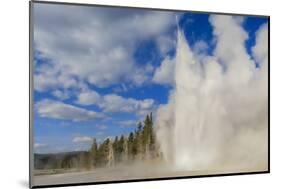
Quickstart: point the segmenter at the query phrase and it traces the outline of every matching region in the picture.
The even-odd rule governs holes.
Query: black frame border
[[[270,174],[270,16],[268,15],[248,14],[216,12],[186,10],[157,8],[141,7],[128,6],[112,5],[92,4],[86,3],[82,3],[62,2],[50,1],[30,0],[29,3],[29,188],[40,188],[63,187],[74,186],[95,185],[102,184],[125,183],[151,181],[175,180],[178,179],[203,178],[231,176],[247,175],[266,174]],[[247,172],[227,173],[218,174],[200,175],[185,176],[167,177],[154,178],[140,179],[118,180],[106,181],[93,182],[73,183],[60,184],[40,185],[33,185],[33,178],[32,174],[33,168],[33,120],[33,82],[33,31],[33,4],[53,4],[71,6],[101,7],[116,8],[128,8],[135,9],[150,10],[174,12],[186,12],[202,14],[209,14],[238,16],[259,17],[267,18],[268,22],[268,169],[264,171]]]

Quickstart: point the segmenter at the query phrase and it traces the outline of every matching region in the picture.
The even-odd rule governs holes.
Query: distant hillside
[[[57,154],[51,153],[53,154],[34,154],[34,168],[37,169],[48,169],[67,168],[77,168],[81,167],[81,164],[84,164],[83,159],[84,161],[86,156],[87,158],[88,152],[84,151],[76,151],[74,152],[56,153]]]

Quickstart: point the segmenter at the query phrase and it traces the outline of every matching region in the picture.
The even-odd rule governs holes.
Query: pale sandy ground
[[[202,171],[185,171],[172,169],[167,167],[160,164],[158,165],[136,164],[130,166],[122,165],[106,168],[101,168],[94,170],[88,171],[67,173],[61,174],[46,175],[42,175],[34,176],[33,182],[34,181],[33,185],[38,186],[45,185],[62,184],[81,183],[94,182],[113,181],[122,180],[143,179],[155,178],[172,177],[189,176],[202,175],[215,174],[230,173],[245,172],[249,171],[228,170],[220,171],[216,170]]]

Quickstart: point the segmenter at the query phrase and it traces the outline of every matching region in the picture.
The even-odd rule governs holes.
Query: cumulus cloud
[[[83,105],[87,105],[98,104],[100,101],[102,97],[96,92],[92,90],[86,90],[88,91],[83,91],[78,95],[76,103],[79,104]]]
[[[102,102],[98,105],[106,112],[129,112],[133,113],[134,112],[138,113],[139,111],[150,110],[152,107],[153,109],[154,101],[155,100],[151,99],[138,100],[131,98],[124,98],[121,96],[114,94],[108,94],[110,95],[105,95]]]
[[[245,44],[249,34],[242,27],[243,20],[230,16],[216,15],[210,16],[209,20],[213,29],[213,33],[216,44],[213,55],[206,55],[198,59],[197,49],[191,49],[182,32],[178,32],[177,46],[175,60],[174,79],[175,83],[170,95],[168,103],[159,107],[157,112],[156,121],[157,139],[166,160],[172,162],[178,169],[199,170],[226,170],[235,172],[240,171],[262,171],[267,170],[268,138],[268,47],[267,24],[263,25],[256,33],[256,43],[252,49],[254,61],[247,52]],[[255,61],[259,66],[255,66]]]
[[[54,90],[53,92],[52,90],[52,95],[61,100],[64,100],[69,98],[70,96],[68,92],[66,91],[58,90]]]
[[[39,57],[40,62],[36,61],[36,66],[34,72],[34,87],[37,92],[45,92],[50,91],[50,94],[59,100],[66,100],[73,96],[77,96],[75,103],[84,106],[96,105],[104,112],[122,112],[135,113],[139,115],[143,115],[155,108],[155,102],[151,99],[147,99],[139,100],[131,98],[127,98],[114,94],[101,95],[95,91],[89,89],[89,84],[100,88],[114,86],[121,83],[122,91],[126,91],[130,88],[136,86],[140,86],[151,78],[154,68],[151,64],[140,65],[135,63],[134,54],[138,47],[140,41],[147,40],[154,40],[158,45],[159,50],[163,55],[173,47],[174,43],[167,33],[170,28],[174,26],[174,17],[173,13],[157,11],[153,12],[143,10],[94,7],[47,5],[36,4],[34,8],[34,37],[35,59]],[[39,102],[41,112],[40,116],[59,119],[76,120],[85,120],[94,118],[97,113],[80,108],[67,104],[55,103],[50,101],[47,103]],[[49,112],[43,112],[43,105],[54,108]],[[73,117],[72,119],[72,113],[79,113]],[[64,114],[62,110],[67,110]]]
[[[165,36],[160,36],[156,39],[158,47],[159,50],[162,55],[166,55],[169,51],[175,48],[176,43],[174,39],[170,36],[164,35]]]
[[[122,120],[124,121],[119,121],[118,124],[122,127],[129,127],[136,126],[138,122],[135,120]]]
[[[175,64],[174,59],[170,58],[171,57],[166,57],[162,62],[160,66],[160,67],[157,68],[154,74],[152,81],[159,84],[168,84],[172,85],[174,82],[174,72]]]
[[[244,44],[246,39],[248,39],[248,35],[246,31],[241,26],[241,22],[237,22],[237,20],[229,16],[219,17],[210,17],[210,22],[214,27],[214,34],[216,37],[217,43],[215,51],[215,55],[218,59],[220,61],[226,66],[228,70],[226,74],[229,76],[225,78],[229,80],[228,83],[232,85],[244,83],[248,83],[253,74],[255,69],[255,65],[249,54],[247,53],[246,48]],[[238,73],[241,79],[236,79]]]
[[[256,36],[256,44],[257,45],[253,46],[252,50],[254,57],[257,62],[258,63],[262,65],[263,64],[265,64],[265,66],[268,62],[268,24],[263,24],[260,29],[257,31]]]
[[[77,136],[73,138],[72,142],[75,143],[88,143],[93,141],[93,138],[88,136]]]
[[[201,54],[206,55],[206,52],[208,48],[208,44],[204,41],[202,40],[198,40],[200,41],[195,42],[193,49],[193,52],[198,55]]]
[[[40,101],[35,104],[35,107],[39,116],[49,118],[67,120],[77,121],[81,121],[95,119],[101,118],[104,116],[99,113],[81,108],[68,104],[63,103],[59,101],[58,101],[46,99]]]
[[[34,143],[34,148],[37,148],[35,149],[40,148],[48,146],[46,145],[48,144],[40,143]]]
[[[72,75],[68,74],[67,69],[63,72],[60,71],[56,66],[51,63],[46,63],[39,66],[38,64],[36,67],[34,77],[34,87],[36,91],[44,92],[45,91],[49,90],[62,89],[66,89],[74,87],[77,87],[79,84],[77,80]]]
[[[34,35],[35,51],[40,52],[40,56],[50,60],[36,65],[35,76],[35,90],[42,91],[49,89],[55,89],[59,87],[67,88],[76,86],[78,81],[85,81],[99,87],[104,87],[121,82],[126,82],[131,81],[137,85],[140,85],[148,79],[147,72],[150,71],[140,65],[136,66],[133,56],[137,47],[138,41],[154,38],[160,35],[164,37],[167,31],[174,23],[173,13],[157,11],[157,12],[134,9],[104,8],[99,7],[69,6],[36,4],[34,8]],[[169,39],[164,42],[169,44]],[[163,51],[168,48],[163,46]]]
[[[152,99],[147,99],[139,100],[132,98],[125,98],[119,95],[115,94],[111,94],[103,95],[103,96],[92,90],[87,90],[86,92],[82,92],[77,96],[77,100],[76,103],[82,105],[95,105],[100,108],[101,108],[103,112],[120,112],[135,113],[139,115],[142,115],[149,112],[150,111],[156,106],[155,101]]]

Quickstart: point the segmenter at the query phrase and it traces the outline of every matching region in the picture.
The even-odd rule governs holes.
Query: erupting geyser
[[[268,27],[265,23],[256,34],[256,43],[251,49],[251,56],[247,51],[245,45],[248,35],[243,28],[241,20],[228,16],[217,15],[210,17],[209,21],[213,29],[214,39],[216,43],[215,49],[211,55],[202,50],[191,49],[183,33],[179,29],[177,37],[176,55],[170,62],[174,64],[174,85],[170,95],[168,103],[159,107],[156,119],[158,141],[165,160],[178,169],[195,170],[253,171],[257,171],[267,169],[268,139],[268,71]]]

